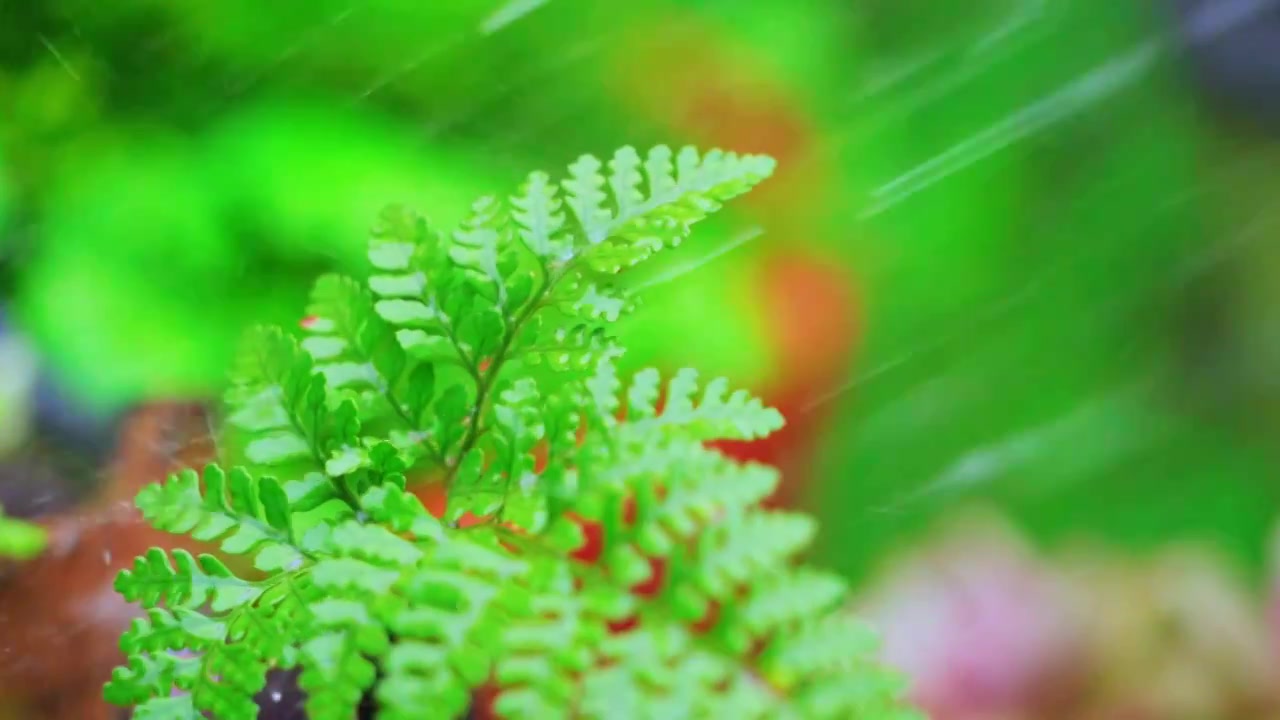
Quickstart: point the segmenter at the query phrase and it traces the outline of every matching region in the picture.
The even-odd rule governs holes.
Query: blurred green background
[[[475,195],[509,190],[531,168],[559,169],[579,154],[661,142],[773,153],[781,163],[776,178],[644,277],[645,309],[626,325],[632,367],[692,365],[751,386],[786,412],[792,425],[774,444],[734,451],[779,463],[788,471],[786,501],[815,509],[825,524],[818,557],[861,581],[955,509],[992,503],[1046,549],[1085,537],[1138,554],[1188,539],[1218,547],[1258,585],[1267,572],[1267,537],[1280,505],[1275,436],[1280,418],[1280,251],[1276,245],[1278,153],[1264,123],[1215,99],[1179,29],[1176,2],[867,0],[650,2],[526,0],[252,2],[248,0],[48,0],[4,5],[0,31],[0,249],[8,330],[27,339],[73,412],[104,418],[151,399],[215,397],[237,332],[250,320],[292,322],[317,271],[358,267],[365,230],[383,203],[407,201],[443,223],[457,221]]]
[[[890,594],[888,633],[939,717],[979,717],[956,708],[1024,701],[938,700],[955,677],[969,688],[1028,669],[1061,650],[1050,641],[1019,650],[995,636],[1033,637],[1035,625],[1072,626],[1048,610],[1073,592],[1023,593],[1047,556],[1089,544],[1118,565],[1074,583],[1101,592],[1103,577],[1148,578],[1096,604],[1155,620],[1152,606],[1185,598],[1214,648],[1234,617],[1280,656],[1280,620],[1264,642],[1260,606],[1271,571],[1268,538],[1280,507],[1275,435],[1280,428],[1280,205],[1276,203],[1280,27],[1274,4],[1208,0],[976,0],[969,4],[924,0],[455,0],[451,1],[48,0],[0,3],[0,402],[3,505],[17,508],[10,487],[35,488],[33,463],[55,466],[70,484],[92,486],[115,447],[120,418],[140,405],[217,398],[237,335],[248,322],[295,323],[313,277],[327,269],[359,270],[366,230],[383,204],[408,201],[442,224],[457,222],[477,195],[512,190],[529,169],[559,170],[579,154],[661,142],[769,153],[781,161],[777,176],[631,282],[643,289],[644,308],[624,325],[630,367],[691,365],[753,388],[788,416],[781,436],[727,451],[786,470],[780,502],[815,511],[823,522],[816,559],[845,572],[863,592],[887,570],[925,568],[907,601]],[[943,562],[903,555],[976,506],[993,510],[1030,544],[1028,561],[999,542],[942,537]],[[1182,689],[1208,669],[1157,675],[1153,658],[1184,657],[1159,643],[1131,664],[1152,671],[1122,687]],[[1183,563],[1166,579],[1167,552],[1188,542],[1212,552],[1212,564]],[[1215,708],[1140,715],[1088,717],[1229,717]],[[1135,638],[1168,638],[1167,624],[1126,624]],[[1239,573],[1250,600],[1236,598],[1224,567]],[[967,614],[975,604],[993,619],[991,631]],[[1234,699],[1237,717],[1262,716]]]

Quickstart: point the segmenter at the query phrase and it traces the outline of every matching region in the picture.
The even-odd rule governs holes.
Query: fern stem
[[[389,382],[384,392],[384,396],[397,414],[411,431],[418,431],[420,430],[404,410],[398,400],[396,399],[394,391]]]
[[[458,338],[454,326],[449,322],[444,322],[443,326],[450,341],[459,356],[459,363],[475,381],[478,388],[482,380],[477,369],[477,363],[463,347],[461,342]]]
[[[554,279],[549,279],[544,269],[542,282],[539,288],[527,302],[524,308],[509,327],[498,350],[494,355],[488,370],[482,373],[475,369],[474,363],[468,365],[477,381],[477,395],[469,419],[467,434],[460,445],[455,461],[448,469],[445,480],[446,491],[452,484],[462,458],[472,449],[482,433],[480,426],[493,387],[509,356],[511,346],[523,326],[541,307],[542,300],[548,295],[562,275]]]

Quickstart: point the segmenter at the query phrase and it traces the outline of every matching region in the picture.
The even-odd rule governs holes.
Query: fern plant
[[[643,156],[624,147],[607,164],[584,155],[560,182],[534,172],[513,197],[480,199],[465,222],[446,236],[405,208],[387,209],[371,236],[367,280],[327,275],[317,281],[300,337],[275,327],[250,331],[234,371],[222,445],[227,465],[183,472],[140,492],[136,504],[156,528],[219,545],[224,554],[249,559],[257,573],[236,573],[215,556],[153,549],[117,578],[117,591],[147,609],[121,639],[128,658],[106,687],[107,698],[145,718],[255,718],[254,698],[271,669],[296,668],[312,720],[349,720],[371,695],[383,720],[458,717],[482,686],[496,691],[495,711],[507,718],[917,718],[899,703],[900,678],[877,665],[875,634],[840,608],[846,588],[838,578],[796,561],[816,529],[808,516],[760,508],[779,478],[771,467],[735,463],[706,446],[709,440],[759,438],[781,427],[782,417],[748,394],[684,369],[664,382],[653,369],[621,378],[611,326],[634,301],[614,280],[618,273],[680,243],[695,223],[772,173],[769,157],[656,147]],[[438,518],[423,503],[434,487],[448,498]]]

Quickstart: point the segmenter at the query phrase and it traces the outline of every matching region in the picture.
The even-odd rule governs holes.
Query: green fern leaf
[[[150,524],[251,558],[263,577],[244,581],[213,556],[152,549],[117,577],[117,591],[146,610],[120,640],[127,659],[104,689],[108,699],[152,718],[256,718],[255,697],[272,669],[297,669],[308,718],[347,720],[372,696],[380,720],[457,718],[482,686],[497,690],[496,708],[506,718],[915,718],[900,702],[902,680],[878,664],[875,635],[843,611],[846,589],[840,579],[805,566],[799,560],[816,530],[808,516],[760,508],[779,483],[773,468],[734,462],[706,445],[712,440],[754,440],[781,428],[782,416],[720,378],[701,385],[691,369],[664,380],[652,369],[622,382],[614,363],[621,351],[610,327],[637,306],[633,295],[609,276],[683,240],[695,223],[772,172],[769,158],[658,147],[643,155],[623,147],[606,164],[584,155],[560,183],[534,172],[511,198],[483,198],[459,227],[443,233],[401,207],[384,211],[370,241],[368,282],[331,275],[316,281],[301,343],[279,329],[253,329],[234,368],[224,449],[248,468],[185,471],[140,492],[136,502]],[[430,513],[411,483],[434,484],[446,494],[441,518]],[[599,558],[581,554],[590,533],[598,533]]]
[[[784,563],[809,544],[816,528],[810,516],[791,513],[760,511],[735,518],[731,517],[707,529],[698,539],[699,561],[696,570],[696,581],[700,588],[715,597],[723,597],[744,584],[756,574]]]
[[[191,688],[192,704],[217,718],[253,720],[257,715],[258,708],[253,698],[265,685],[265,675],[268,665],[256,648],[244,643],[224,644],[207,647],[201,659],[201,671]]]
[[[276,571],[295,566],[303,560],[304,550],[295,537],[287,497],[279,484],[271,478],[262,478],[256,481],[243,469],[235,469],[228,475],[214,464],[205,469],[203,491],[200,477],[193,471],[187,470],[169,478],[166,483],[147,486],[138,495],[137,504],[146,519],[158,529],[177,534],[188,534],[200,541],[221,541],[221,549],[230,554],[250,554],[256,557],[256,566],[263,570]]]
[[[573,238],[565,231],[566,221],[557,188],[546,173],[536,172],[530,175],[518,194],[511,199],[512,217],[518,227],[519,236],[534,255],[548,263],[565,262],[572,254]]]
[[[774,409],[765,407],[761,401],[742,389],[727,395],[728,381],[719,377],[706,385],[700,398],[694,399],[698,387],[696,370],[686,368],[679,371],[668,383],[664,406],[660,414],[655,408],[659,393],[657,370],[649,369],[637,373],[628,392],[628,423],[634,433],[668,433],[674,431],[681,437],[697,440],[751,440],[767,436],[783,426],[782,416]]]
[[[269,467],[283,465],[291,469],[298,463],[315,467],[325,465],[332,455],[353,444],[359,430],[359,419],[354,401],[345,400],[333,407],[329,406],[324,376],[315,372],[313,359],[294,339],[276,328],[256,328],[247,335],[234,374],[235,384],[227,400],[236,410],[228,420],[231,424],[247,432],[251,437],[243,449],[244,459],[257,466]]]
[[[836,613],[823,616],[819,620],[810,622],[797,633],[780,637],[766,649],[762,657],[762,669],[778,684],[784,686],[794,682],[793,678],[831,673],[852,668],[872,657],[879,646],[879,635],[865,623],[846,613]]]
[[[576,676],[591,669],[597,649],[606,636],[603,618],[573,592],[574,578],[568,564],[545,560],[539,571],[544,577],[536,585],[538,594],[532,599],[529,616],[509,625],[503,636],[504,653],[496,665],[496,677],[503,686],[512,689],[503,693],[496,708],[502,716],[514,719],[566,717],[577,692]]]
[[[386,431],[391,445],[415,458],[425,453],[439,458],[443,452],[427,431],[430,421],[426,415],[436,391],[436,367],[433,358],[415,358],[408,352],[399,332],[376,311],[373,295],[354,279],[329,274],[319,279],[313,291],[306,326],[310,336],[301,344],[319,364],[316,369],[324,376],[330,392],[354,392],[362,422],[387,421],[392,427]],[[326,471],[333,475],[349,475],[376,463],[369,455],[369,449],[348,443],[326,465]],[[357,486],[368,484],[368,478],[354,481]]]
[[[641,161],[634,148],[625,147],[615,152],[608,177],[601,173],[602,165],[595,157],[583,156],[570,167],[570,178],[563,183],[570,208],[580,230],[589,264],[597,271],[614,272],[639,262],[665,247],[677,244],[686,237],[692,225],[720,207],[721,203],[742,193],[773,173],[774,160],[763,156],[745,156],[713,150],[701,156],[692,146],[681,149],[673,167],[671,150],[663,145],[651,149],[643,162],[643,179],[640,169]],[[648,195],[643,194],[639,188],[644,179],[648,182]],[[613,191],[612,196],[603,190],[607,183]]]
[[[207,617],[191,609],[179,608],[172,610],[149,608],[144,617],[135,619],[121,638],[120,648],[130,657],[128,664],[115,670],[105,689],[105,696],[110,702],[121,704],[141,703],[151,698],[167,697],[175,687],[191,688],[201,673],[201,659],[178,656],[176,650],[200,650],[220,643],[226,638],[226,625],[219,620]]]
[[[405,352],[396,338],[394,329],[376,313],[372,296],[358,281],[342,276],[326,275],[316,281],[308,310],[307,330],[312,334],[301,345],[319,364],[315,368],[327,377],[329,387],[337,388],[353,386],[371,388],[383,393],[394,392],[408,363]],[[402,412],[403,408],[393,405],[396,412]]]
[[[489,290],[498,307],[506,304],[507,287],[505,280],[512,270],[512,257],[507,251],[510,246],[510,229],[504,206],[496,198],[486,197],[479,200],[472,206],[472,214],[454,234],[454,242],[450,248],[450,258],[461,268],[487,281],[481,286]]]
[[[534,381],[525,377],[503,391],[494,407],[492,428],[483,447],[474,448],[470,456],[472,470],[456,475],[446,516],[448,521],[455,521],[467,512],[480,516],[498,514],[503,518],[535,532],[540,531],[546,522],[545,493],[539,492],[539,476],[535,471],[534,446],[545,437],[546,430],[539,404],[540,398]],[[479,471],[485,455],[492,456],[484,471]]]
[[[315,603],[311,607],[321,632],[302,644],[303,670],[299,677],[300,687],[307,692],[306,711],[312,720],[348,720],[366,690],[374,685],[377,669],[368,656],[378,657],[388,653],[390,644],[385,627],[372,616],[364,604],[353,600],[332,598]]]
[[[420,565],[408,574],[386,613],[387,624],[401,639],[388,654],[384,668],[386,673],[375,693],[388,718],[454,718],[466,708],[472,690],[488,679],[500,650],[501,628],[508,617],[527,613],[527,599],[520,585],[511,581],[525,572],[528,566],[503,557],[496,547],[471,542],[469,537],[434,546],[430,563]]]
[[[808,568],[800,568],[778,573],[754,583],[750,596],[737,613],[743,628],[754,636],[762,636],[768,633],[793,628],[809,620],[837,609],[846,592],[846,584],[837,576]]]
[[[204,720],[202,714],[196,710],[190,697],[184,696],[161,698],[153,698],[135,708],[131,717],[132,720]]]
[[[136,559],[132,570],[123,570],[116,579],[115,589],[130,602],[141,602],[144,607],[156,607],[163,602],[172,607],[197,607],[209,603],[215,613],[225,612],[242,604],[254,601],[262,592],[261,585],[238,578],[214,556],[203,554],[197,558],[181,548],[171,552],[176,569],[164,552],[158,548],[153,548],[145,555]]]
[[[373,521],[381,523],[399,533],[407,534],[419,541],[438,541],[444,538],[444,529],[440,522],[428,512],[417,497],[405,491],[403,487],[391,484],[370,488],[361,498],[361,505]]]

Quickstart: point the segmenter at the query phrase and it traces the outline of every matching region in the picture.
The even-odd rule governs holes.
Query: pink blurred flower
[[[1273,534],[1270,549],[1271,568],[1269,590],[1266,608],[1266,618],[1269,646],[1274,656],[1280,659],[1280,524]],[[1276,685],[1280,687],[1280,669],[1277,670],[1272,679]]]
[[[913,698],[934,720],[966,720],[1044,716],[1036,710],[1072,685],[1072,669],[1078,666],[1082,648],[1078,640],[1080,624],[1061,579],[1037,560],[1012,531],[987,518],[974,518],[946,531],[920,553],[896,564],[860,608],[885,634],[885,660],[912,677]]]

